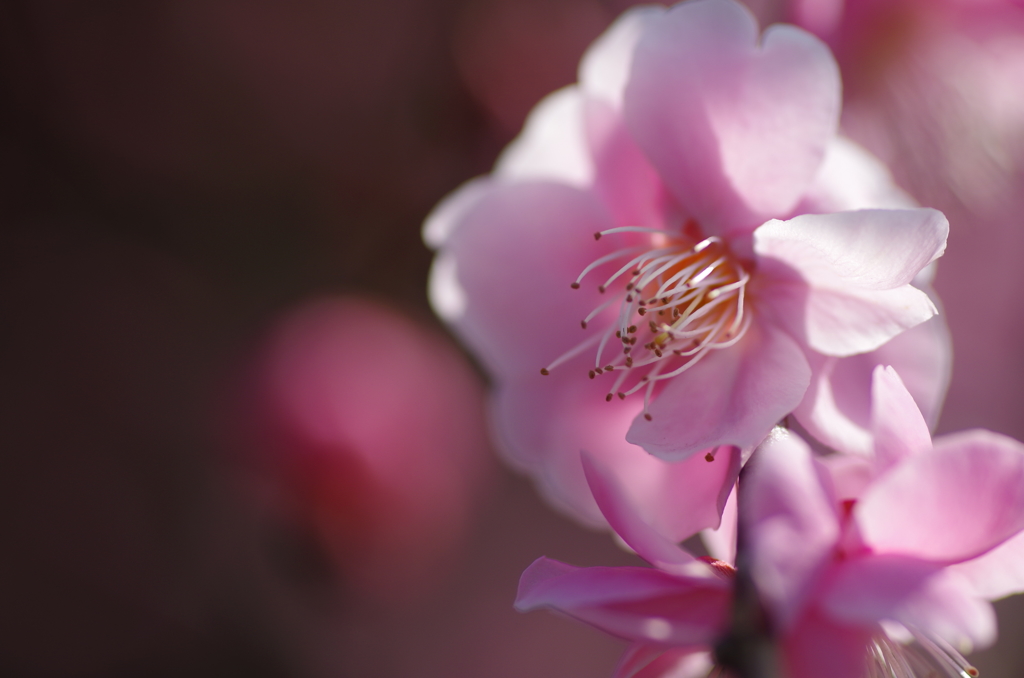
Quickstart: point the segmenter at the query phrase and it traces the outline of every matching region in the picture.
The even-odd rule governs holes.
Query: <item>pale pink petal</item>
[[[541,182],[510,185],[496,184],[464,214],[442,253],[462,294],[463,313],[457,317],[445,316],[493,373],[500,376],[527,371],[539,374],[540,369],[586,338],[579,322],[604,299],[590,283],[575,291],[569,285],[592,260],[622,245],[607,237],[595,243],[593,232],[612,226],[607,213],[589,194],[562,184]],[[594,275],[608,274],[605,267]]]
[[[622,638],[683,646],[708,645],[721,633],[728,615],[731,595],[730,586],[718,578],[688,578],[675,576],[650,568],[618,567],[577,568],[541,557],[523,573],[514,607],[521,612],[544,608],[553,609]]]
[[[857,500],[875,479],[875,469],[874,465],[869,457],[856,454],[833,454],[820,459],[821,464],[827,469],[831,478],[837,501]]]
[[[583,111],[584,98],[578,87],[566,87],[547,96],[531,111],[519,136],[505,148],[495,164],[494,175],[503,180],[551,180],[581,188],[589,186],[593,179],[595,169],[585,135]]]
[[[1024,533],[1020,533],[988,552],[974,559],[953,565],[947,568],[962,577],[973,587],[974,595],[985,599],[994,600],[1010,595],[1024,592]]]
[[[679,200],[710,233],[746,232],[770,217],[788,214],[816,176],[827,145],[837,126],[840,99],[838,70],[827,48],[810,34],[788,26],[771,26],[758,45],[758,29],[754,17],[738,3],[727,0],[702,0],[677,4],[666,13],[663,19],[643,32],[635,50],[631,75],[625,94],[626,119],[636,140]]]
[[[829,447],[843,452],[866,455],[871,454],[873,446],[870,429],[871,375],[876,365],[892,365],[898,372],[931,427],[936,423],[949,380],[951,364],[951,348],[948,328],[943,317],[938,315],[898,335],[874,351],[842,358],[829,357],[813,352],[808,355],[813,374],[810,387],[801,403],[793,413],[810,434]]]
[[[822,215],[802,215],[785,222],[773,220],[754,231],[754,249],[758,256],[757,300],[766,310],[771,309],[779,321],[814,350],[825,355],[847,356],[876,349],[898,334],[931,318],[937,311],[927,294],[909,285],[920,270],[943,252],[948,225],[943,215],[933,210],[865,210]]]
[[[1024,445],[1004,436],[979,430],[938,438],[933,453],[912,456],[873,484],[854,509],[854,515],[866,543],[877,552],[902,554],[939,562],[957,562],[976,557],[1024,529]]]
[[[735,486],[730,492],[722,514],[721,525],[716,529],[705,529],[701,534],[702,540],[710,556],[730,564],[735,564],[736,559],[738,516]]]
[[[444,198],[441,202],[437,204],[425,220],[422,232],[423,239],[426,245],[434,250],[440,248],[459,224],[467,210],[473,206],[479,199],[485,195],[491,183],[491,179],[487,177],[478,177],[468,181]]]
[[[586,450],[616,477],[631,504],[652,528],[674,541],[681,541],[698,530],[719,525],[721,512],[735,477],[738,453],[722,449],[711,463],[705,461],[703,453],[678,464],[668,463],[625,441],[625,432],[643,404],[639,399],[605,401],[604,394],[610,384],[590,379],[568,365],[566,371],[556,371],[547,377],[528,375],[504,382],[496,392],[492,412],[492,421],[500,451],[515,465],[538,479],[542,492],[553,505],[580,521],[599,527],[606,524],[588,486],[580,460],[580,450]]]
[[[837,564],[825,590],[819,598],[819,604],[831,615],[841,622],[869,624],[885,620],[894,621],[939,637],[957,645],[965,640],[976,645],[987,645],[994,639],[995,621],[991,605],[973,595],[973,589],[957,576],[947,574],[943,566],[914,558],[886,554],[865,556]]]
[[[837,136],[830,141],[821,167],[811,187],[795,210],[795,214],[810,213],[824,213],[875,208],[896,209],[917,207],[913,199],[896,185],[886,165],[862,147],[843,136]]]
[[[602,99],[616,109],[620,109],[624,90],[630,73],[635,46],[643,31],[663,16],[666,10],[661,7],[644,6],[632,8],[625,12],[587,49],[580,62],[578,76],[580,87],[588,97]]]
[[[830,288],[838,291],[848,286],[863,290],[889,290],[911,283],[918,272],[944,252],[949,223],[940,211],[921,208],[916,209],[870,209],[828,214],[805,214],[785,221],[773,220],[759,227],[754,234],[755,250],[758,256],[782,263],[795,272],[812,287]]]
[[[839,524],[834,499],[822,483],[823,469],[818,466],[806,444],[797,436],[778,430],[755,452],[742,481],[744,494],[740,518],[748,530],[755,582],[781,629],[785,629],[795,621],[816,581],[819,571],[830,561],[839,536]]]
[[[681,460],[701,450],[721,445],[733,445],[742,449],[750,449],[761,441],[776,423],[792,410],[801,400],[809,382],[810,370],[803,352],[796,342],[785,333],[769,324],[755,321],[741,341],[730,348],[710,351],[686,372],[672,378],[650,406],[651,421],[637,416],[627,435],[627,440],[642,446],[649,452],[669,460]]]
[[[609,524],[618,536],[642,558],[663,571],[675,573],[696,573],[707,568],[674,541],[660,534],[639,516],[616,477],[585,451],[581,456],[584,471],[595,500]],[[735,468],[738,475],[739,467],[738,458]]]
[[[865,671],[868,644],[872,636],[882,631],[877,626],[841,625],[813,608],[804,614],[791,630],[783,636],[781,644],[782,663],[789,678],[862,678]]]
[[[636,145],[626,128],[620,112],[602,100],[587,101],[585,109],[587,135],[592,153],[595,158],[596,168],[592,190],[606,204],[617,224],[656,227],[664,225],[668,198],[666,190],[656,172]]]
[[[662,645],[654,645],[646,643],[634,643],[625,652],[617,665],[612,678],[707,678],[713,666],[712,658],[706,648],[701,646],[686,648],[673,647],[667,648]]]
[[[876,466],[879,472],[889,469],[914,454],[931,450],[932,446],[931,437],[927,423],[896,371],[891,367],[878,366],[874,369],[872,395],[872,428]]]

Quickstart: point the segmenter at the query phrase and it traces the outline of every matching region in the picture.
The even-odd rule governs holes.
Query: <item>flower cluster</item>
[[[425,240],[438,251],[429,286],[433,306],[478,356],[495,381],[491,423],[506,458],[535,477],[551,503],[587,524],[609,527],[654,568],[576,568],[542,558],[523,574],[517,608],[551,607],[634,642],[616,676],[706,676],[716,658],[725,669],[746,673],[722,648],[739,637],[738,609],[759,613],[755,633],[775,647],[786,677],[974,675],[958,649],[992,642],[995,627],[988,599],[1024,589],[1024,577],[1013,565],[1024,520],[1024,445],[978,431],[930,442],[948,378],[950,341],[928,283],[946,243],[948,224],[941,212],[915,206],[873,156],[838,133],[841,89],[837,65],[825,44],[796,26],[774,25],[760,35],[755,18],[735,0],[689,0],[669,9],[645,6],[625,13],[583,56],[577,83],[541,101],[489,176],[466,183],[437,207],[425,225]],[[696,558],[676,544],[701,532],[714,557]]]

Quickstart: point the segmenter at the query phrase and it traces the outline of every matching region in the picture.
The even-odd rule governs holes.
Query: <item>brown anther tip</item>
[[[549,370],[546,368],[541,368],[540,372],[542,376],[543,375],[546,376],[550,374]]]
[[[606,365],[604,369],[609,372],[613,371],[614,370],[614,366],[612,365]]]
[[[707,462],[713,462],[715,458],[716,457],[709,452],[704,457]]]
[[[622,337],[622,335],[621,330],[617,330],[616,333],[616,337],[621,339]]]
[[[625,395],[623,392],[618,392],[617,395],[620,399],[620,400],[624,400],[626,396]]]
[[[966,668],[966,673],[973,678],[977,678],[981,675],[978,669],[972,666]]]
[[[631,291],[632,290],[634,286],[632,283],[628,283],[625,288],[627,291]]]
[[[573,289],[579,289],[580,287],[580,283],[576,282],[574,282],[569,286]]]
[[[628,327],[627,332],[630,333],[634,333],[638,330],[636,325],[632,325]]]
[[[639,300],[639,304],[640,306],[644,306],[648,303],[643,300],[641,300],[643,299]]]
[[[587,329],[587,322],[584,320],[582,320],[580,324],[581,324],[582,329]]]
[[[645,315],[647,311],[645,308],[641,307],[637,311],[640,316],[641,316]]]
[[[596,369],[595,367],[595,372],[599,375],[603,374],[603,369],[599,367],[597,367]]]
[[[598,288],[599,293],[605,293],[606,289],[606,288],[604,285],[600,285]]]
[[[602,236],[603,235],[599,232],[595,232],[594,235],[594,237],[595,241],[600,240]]]
[[[652,421],[652,417],[650,413],[645,413],[644,416],[645,420],[650,421]]]
[[[627,295],[625,299],[627,303],[631,303],[633,300],[633,299],[632,295]]]
[[[613,394],[612,393],[608,393],[605,398],[606,402],[611,402],[613,398]]]
[[[595,371],[594,370],[590,370],[589,373],[589,377],[590,379],[594,379],[596,375]]]

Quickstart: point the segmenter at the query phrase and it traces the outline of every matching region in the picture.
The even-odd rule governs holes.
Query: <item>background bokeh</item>
[[[541,504],[529,482],[502,468],[486,443],[482,376],[436,323],[426,303],[425,282],[431,258],[418,230],[434,203],[463,181],[487,170],[539,97],[573,80],[580,53],[629,2],[609,0],[150,0],[4,0],[0,16],[0,675],[15,677],[227,676],[607,677],[623,645],[585,627],[546,614],[518,615],[511,608],[519,573],[540,554],[586,566],[632,563],[607,537],[576,526]],[[763,20],[796,20],[832,43],[845,73],[848,132],[891,162],[902,186],[951,217],[949,248],[936,278],[956,345],[953,378],[940,431],[982,426],[1024,439],[1024,221],[1024,94],[1024,18],[1016,1],[782,2],[751,2]],[[974,657],[986,678],[1024,676],[1024,603],[1011,599],[997,603],[1003,642]]]

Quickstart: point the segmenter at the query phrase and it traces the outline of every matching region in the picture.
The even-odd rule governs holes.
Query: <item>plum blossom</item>
[[[987,599],[1024,590],[1018,558],[1024,527],[1024,444],[983,430],[931,439],[925,421],[894,370],[878,367],[873,379],[875,444],[872,456],[834,456],[821,463],[799,437],[779,429],[761,447],[742,483],[741,510],[752,577],[770,619],[769,630],[778,643],[784,675],[793,678],[824,676],[843,678],[977,675],[960,650],[990,643],[995,636],[994,615]],[[617,534],[655,568],[575,568],[542,558],[524,573],[517,602],[519,610],[549,607],[633,642],[616,676],[704,676],[683,668],[708,664],[707,650],[727,632],[732,570],[726,562],[696,559],[643,523],[613,478],[589,460],[584,463],[597,500]],[[999,573],[996,585],[982,583],[992,573]]]
[[[840,105],[839,73],[825,45],[792,26],[771,26],[761,37],[751,13],[732,0],[692,0],[669,9],[649,7],[628,12],[583,56],[578,84],[555,93],[537,105],[520,137],[503,153],[491,175],[467,183],[438,206],[425,224],[425,240],[439,251],[430,278],[433,307],[477,354],[496,381],[493,425],[505,455],[535,476],[555,504],[593,525],[603,522],[583,476],[577,453],[584,448],[615,470],[644,517],[675,538],[717,524],[740,461],[786,415],[793,412],[811,432],[827,431],[832,420],[863,431],[872,358],[838,364],[880,350],[912,327],[911,344],[895,351],[892,360],[916,375],[915,394],[934,413],[944,390],[949,348],[929,295],[911,284],[944,250],[947,220],[935,210],[914,209],[871,155],[835,135]],[[862,403],[830,397],[845,382],[859,382]]]

